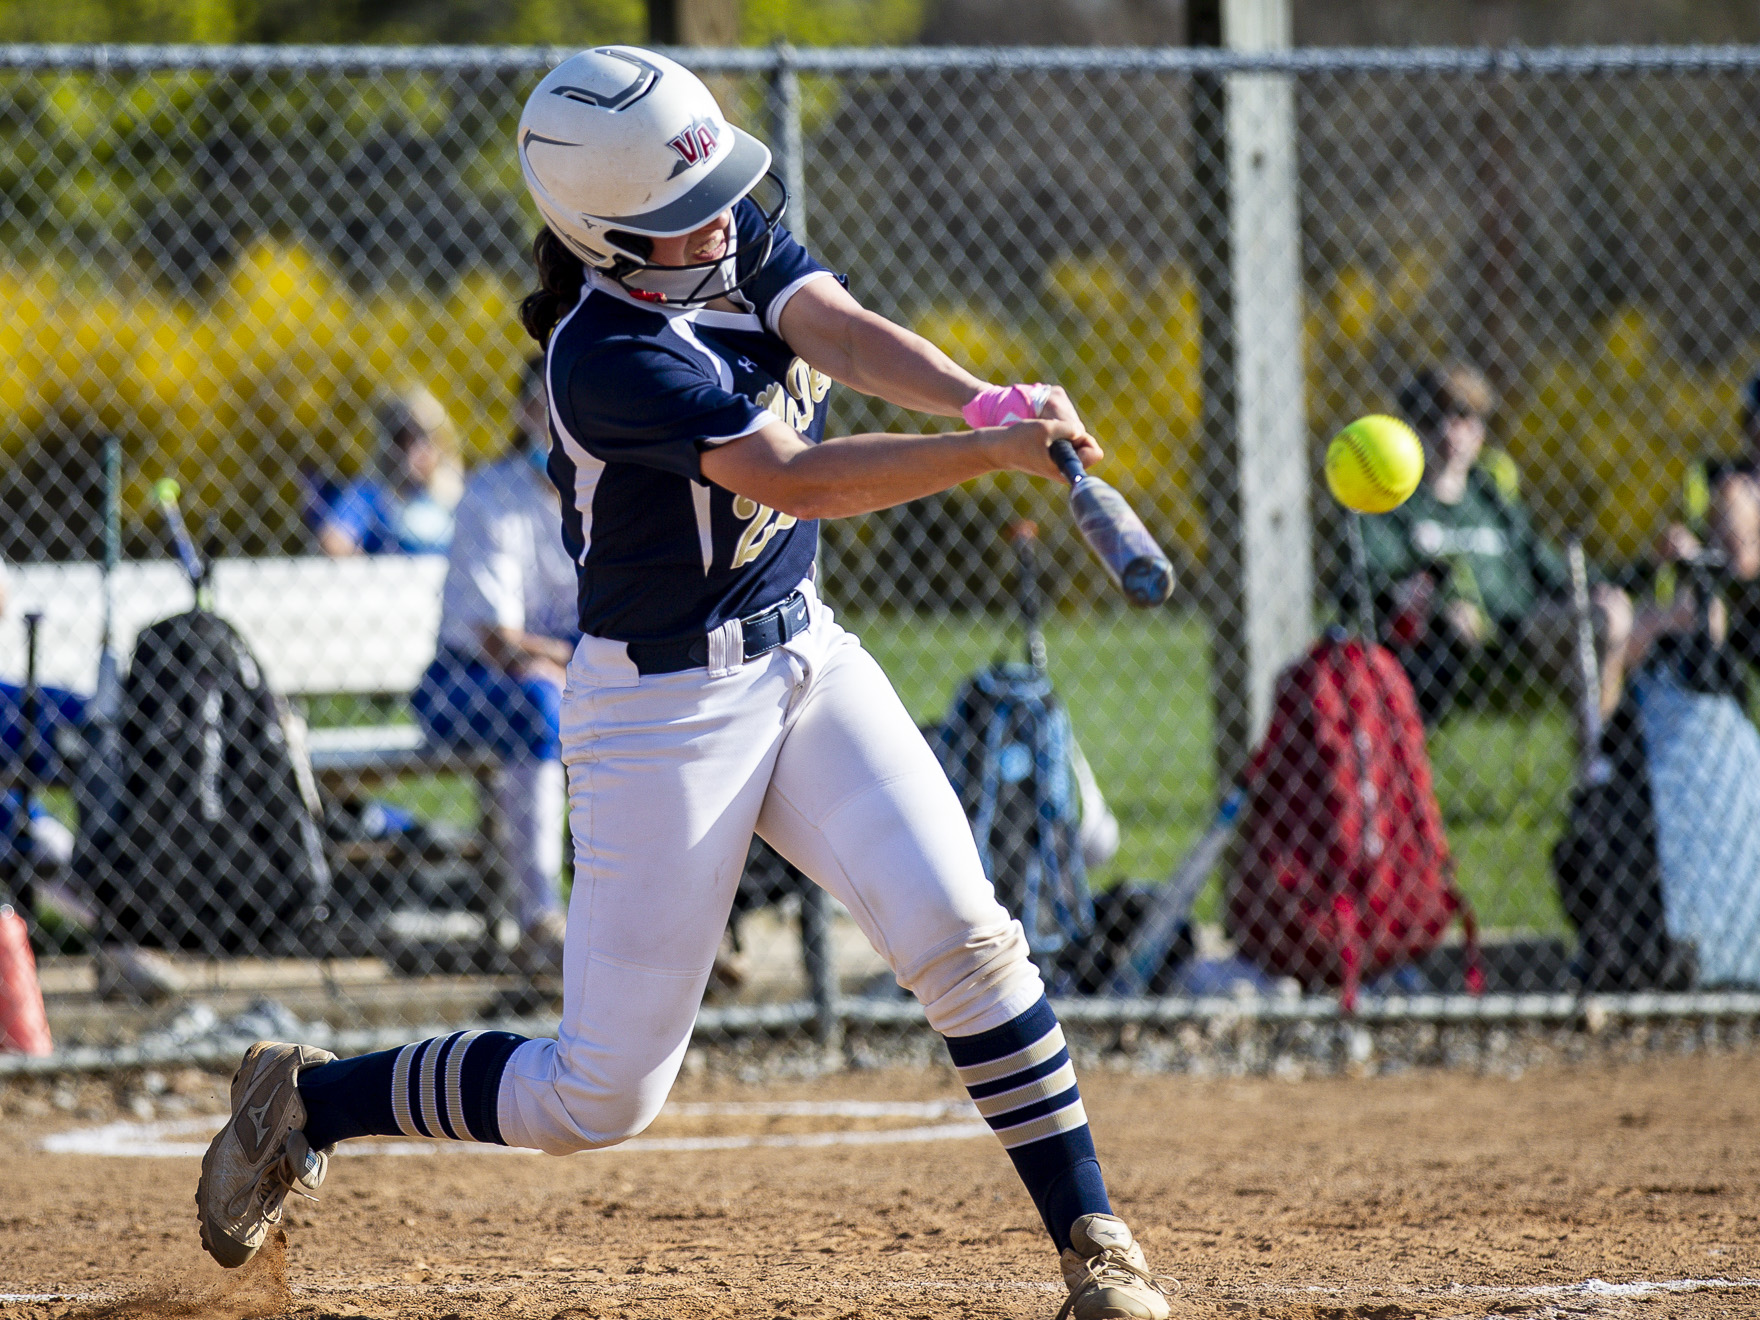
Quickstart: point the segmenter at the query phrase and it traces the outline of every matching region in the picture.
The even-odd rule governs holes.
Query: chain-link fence
[[[1747,665],[1760,658],[1760,400],[1746,389],[1760,356],[1760,49],[1560,52],[688,51],[732,117],[771,141],[794,195],[790,223],[866,304],[917,329],[989,379],[1059,381],[1111,453],[1102,473],[1138,507],[1179,570],[1165,608],[1130,611],[1080,545],[1057,488],[1008,476],[823,529],[822,592],[882,663],[960,788],[999,892],[1025,918],[1054,991],[1103,1017],[1215,1003],[1415,1005],[1424,996],[1740,989],[1760,981],[1760,744],[1747,713]],[[524,96],[562,52],[522,50],[15,48],[0,50],[0,554],[12,567],[0,648],[6,740],[5,884],[30,921],[60,1042],[189,1041],[240,1011],[355,1029],[546,1015],[559,994],[550,906],[564,887],[553,754],[512,716],[536,698],[485,654],[467,698],[435,676],[447,536],[470,471],[518,456],[532,213],[510,144]],[[711,985],[703,1029],[816,1029],[914,1013],[845,914],[757,845]],[[1399,511],[1349,523],[1321,479],[1326,437],[1362,413],[1403,413],[1421,432],[1429,469]],[[837,389],[832,430],[921,429],[920,419]],[[184,569],[168,527],[174,506],[189,526]],[[25,685],[29,615],[39,684]]]

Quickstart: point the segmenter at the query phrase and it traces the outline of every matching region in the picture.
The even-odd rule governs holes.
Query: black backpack
[[[1693,988],[1697,975],[1694,949],[1668,936],[1656,817],[1642,717],[1630,686],[1602,732],[1593,769],[1573,791],[1564,831],[1553,847],[1551,859],[1563,909],[1580,937],[1575,972],[1584,990],[1597,993],[1645,990],[1683,991]],[[1730,652],[1701,632],[1660,638],[1644,667],[1694,692],[1732,697],[1746,708],[1746,678]]]
[[[983,867],[1004,907],[1022,921],[1033,954],[1044,964],[1086,944],[1094,929],[1094,914],[1079,839],[1079,797],[1071,778],[1071,724],[1046,675],[1031,665],[999,662],[969,678],[956,693],[945,721],[931,740],[971,822]]]
[[[316,923],[326,918],[330,879],[321,832],[309,803],[315,793],[296,768],[285,736],[281,703],[268,689],[255,658],[230,624],[199,608],[155,623],[140,633],[122,694],[119,781],[114,819],[83,823],[74,863],[99,906],[99,940],[220,954],[285,956],[310,951]]]

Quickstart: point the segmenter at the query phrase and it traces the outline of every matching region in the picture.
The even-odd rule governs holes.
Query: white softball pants
[[[965,816],[938,763],[875,661],[805,586],[811,605],[810,629],[783,647],[746,664],[640,677],[620,644],[584,637],[569,668],[560,724],[576,859],[564,955],[564,1009],[557,1040],[530,1040],[514,1050],[500,1083],[497,1116],[506,1142],[558,1154],[613,1145],[642,1131],[659,1111],[681,1064],[754,831],[844,904],[903,986],[921,1001],[931,1026],[947,1036],[973,1035],[1001,1025],[1033,1006],[1043,990],[1020,927],[998,903],[984,875]]]

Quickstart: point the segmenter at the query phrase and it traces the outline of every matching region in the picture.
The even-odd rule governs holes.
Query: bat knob
[[[1076,485],[1086,473],[1080,458],[1070,441],[1060,438],[1049,445],[1049,453],[1052,460],[1072,486]]]

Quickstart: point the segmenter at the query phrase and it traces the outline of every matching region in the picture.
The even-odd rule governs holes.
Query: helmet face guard
[[[601,239],[619,255],[604,273],[633,298],[676,306],[698,306],[739,291],[757,277],[768,262],[789,198],[786,186],[776,172],[767,170],[758,183],[772,182],[777,196],[769,207],[754,200],[764,223],[755,246],[740,246],[736,227],[729,231],[733,252],[710,261],[679,265],[655,264],[611,239],[612,230]],[[639,281],[648,273],[668,277],[664,283],[689,286],[683,294],[643,287]],[[700,277],[693,284],[689,277],[700,272]],[[653,235],[631,235],[644,238],[658,237]]]

